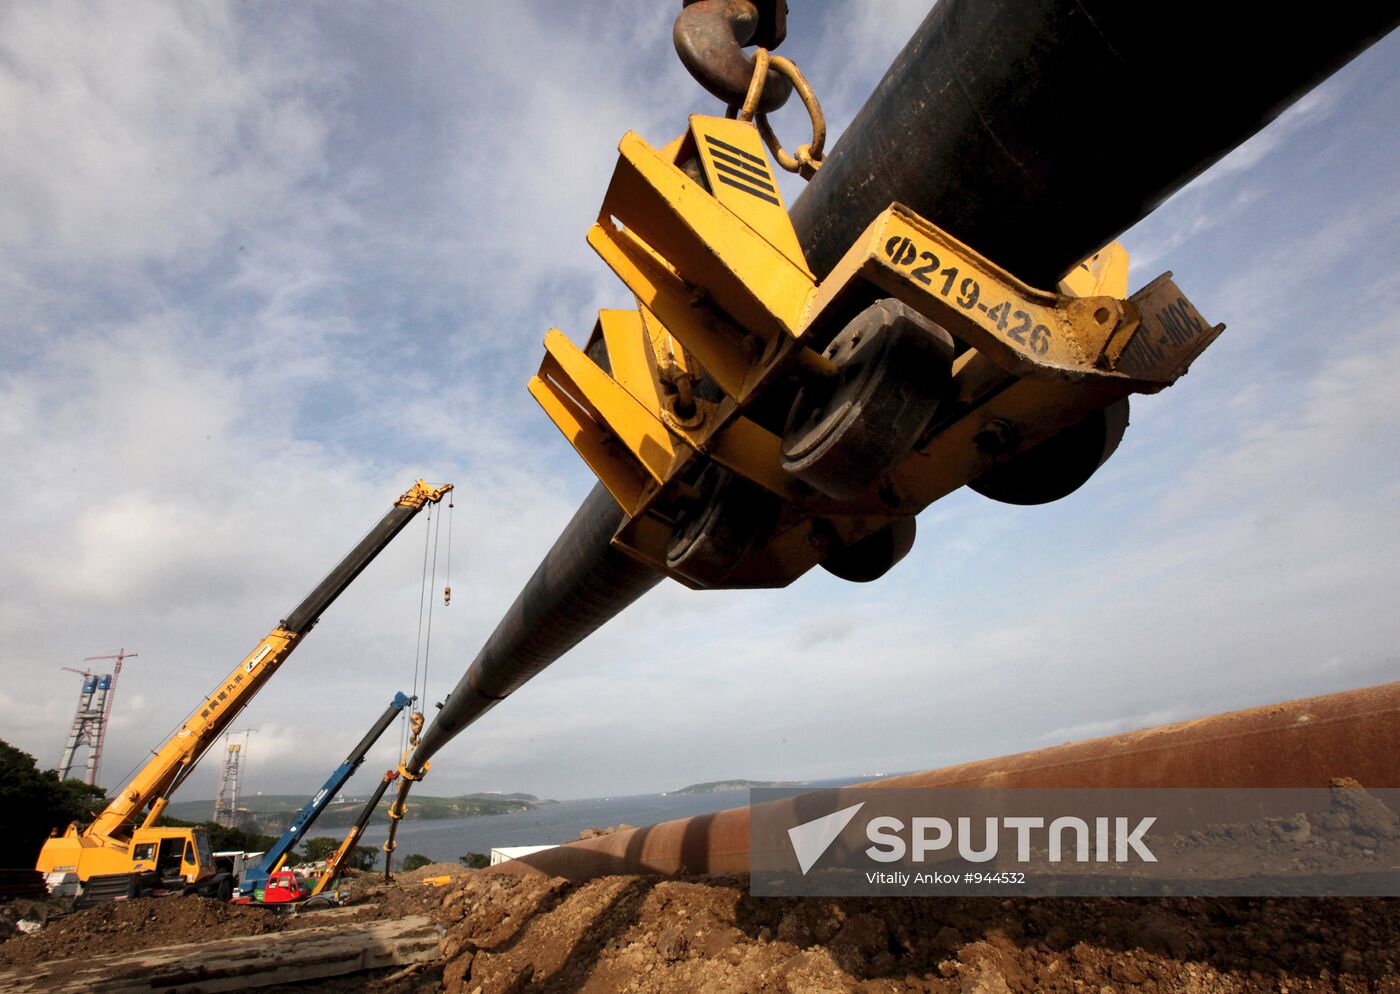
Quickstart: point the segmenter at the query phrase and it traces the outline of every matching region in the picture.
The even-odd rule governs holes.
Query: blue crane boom
[[[239,889],[245,896],[264,886],[270,874],[276,870],[363,762],[366,754],[400,712],[411,705],[415,698],[398,692],[389,706],[341,764],[332,773],[319,790],[300,811],[291,825],[256,865],[245,870],[240,879]]]

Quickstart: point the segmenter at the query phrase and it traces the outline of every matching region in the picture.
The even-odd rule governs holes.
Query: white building
[[[490,852],[490,865],[494,866],[507,861],[550,849],[555,848],[555,845],[538,845],[534,846],[524,846],[493,848]]]

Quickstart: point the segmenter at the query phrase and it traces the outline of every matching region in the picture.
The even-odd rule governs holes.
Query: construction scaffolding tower
[[[102,716],[97,728],[97,736],[89,762],[89,784],[96,784],[97,769],[103,750],[106,731],[111,717],[116,688],[124,660],[137,657],[139,653],[127,653],[123,647],[115,654],[102,656],[86,657],[84,661],[114,660],[114,665],[102,706]]]
[[[236,827],[238,810],[237,805],[238,788],[242,758],[247,742],[247,736],[253,730],[246,730],[240,733],[246,735],[243,743],[231,741],[231,736],[240,732],[230,732],[226,738],[227,746],[214,813],[215,824],[231,828]]]
[[[112,676],[64,666],[65,670],[77,673],[83,677],[77,709],[58,768],[60,780],[70,778],[77,749],[85,745],[89,748],[84,779],[87,784],[95,785],[100,761],[102,734],[107,718],[106,705],[112,685]]]

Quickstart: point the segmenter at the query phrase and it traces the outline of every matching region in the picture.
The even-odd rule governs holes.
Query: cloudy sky
[[[582,341],[599,306],[630,306],[628,295],[582,241],[627,128],[660,145],[694,112],[718,112],[676,62],[668,38],[674,3],[542,3],[355,5],[3,4],[0,20],[0,736],[55,765],[75,706],[78,679],[60,668],[123,647],[141,653],[123,671],[101,782],[114,788],[417,477],[456,483],[450,608],[436,610],[427,690],[432,701],[448,691],[592,482],[524,388],[551,325]],[[1227,332],[1176,388],[1138,403],[1119,453],[1073,498],[1041,508],[1012,508],[959,492],[923,513],[917,548],[884,582],[852,587],[817,570],[783,592],[695,593],[666,583],[442,751],[425,789],[438,794],[503,788],[562,798],[651,791],[724,776],[803,778],[925,768],[1239,707],[1394,680],[1400,627],[1400,438],[1400,180],[1400,37],[1387,38],[1126,235],[1138,287],[1165,268]],[[413,673],[426,519],[422,516],[348,592],[236,725],[251,729],[248,788],[309,794]],[[839,132],[928,8],[927,1],[796,5],[785,51],[805,67]],[[185,799],[213,796],[216,762],[183,789]],[[398,738],[387,735],[368,769],[392,763]],[[796,110],[777,117],[782,134],[800,129]]]

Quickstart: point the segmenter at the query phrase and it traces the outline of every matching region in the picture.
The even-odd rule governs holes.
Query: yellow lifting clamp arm
[[[1084,481],[1112,451],[1126,426],[1128,395],[1169,387],[1224,328],[1207,322],[1166,273],[1129,297],[1126,252],[1114,242],[1086,260],[1050,291],[1030,286],[898,203],[880,213],[821,282],[808,270],[758,131],[745,121],[695,116],[684,134],[659,152],[630,132],[620,142],[618,163],[588,242],[634,294],[635,310],[604,310],[583,349],[552,329],[530,391],[627,513],[614,543],[692,587],[783,586],[817,563],[848,579],[869,579],[908,551],[918,510],[964,484],[998,500],[1033,504],[1063,496]]]
[[[857,279],[868,281],[927,316],[1014,376],[1047,379],[1073,380],[1098,377],[1122,380],[1125,389],[1152,393],[1172,384],[1224,328],[1209,326],[1165,273],[1127,301],[1107,296],[1076,297],[1031,288],[908,209],[896,204],[881,213],[813,295],[799,336],[821,328],[829,310]]]

